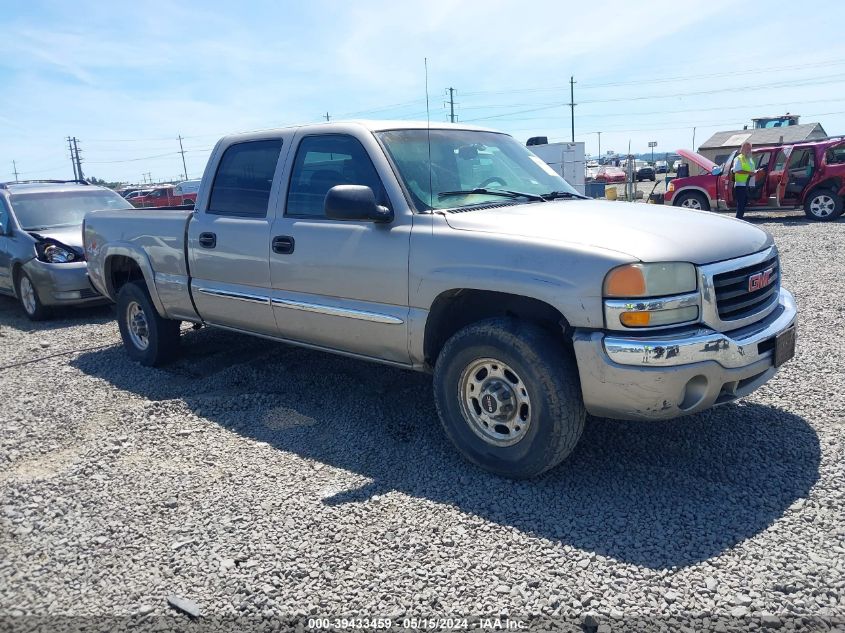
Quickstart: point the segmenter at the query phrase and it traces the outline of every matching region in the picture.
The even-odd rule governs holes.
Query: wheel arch
[[[442,347],[451,336],[468,325],[488,318],[510,316],[537,324],[565,341],[572,342],[563,334],[570,329],[569,321],[558,309],[543,300],[528,296],[488,290],[465,288],[456,288],[441,292],[433,302],[425,322],[423,348],[424,359],[429,368],[433,366]]]
[[[112,300],[116,302],[117,294],[122,286],[131,281],[143,281],[146,286],[155,307],[160,315],[168,316],[157,291],[153,270],[148,258],[144,253],[140,253],[135,249],[122,246],[110,246],[103,255],[102,281],[105,286],[106,293]]]

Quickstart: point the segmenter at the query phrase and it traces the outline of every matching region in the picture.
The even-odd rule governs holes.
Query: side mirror
[[[363,220],[384,223],[392,222],[394,215],[392,210],[377,204],[374,193],[370,187],[359,185],[337,185],[328,190],[324,200],[324,213],[327,218],[338,220]]]
[[[723,172],[722,167],[717,165],[713,167],[711,171],[711,175],[716,176],[720,176]]]

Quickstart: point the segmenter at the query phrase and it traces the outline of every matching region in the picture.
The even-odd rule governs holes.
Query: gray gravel
[[[187,621],[184,608],[220,625],[236,615],[293,626],[298,616],[392,617],[401,624],[402,616],[509,617],[540,627],[595,631],[640,630],[845,630],[845,300],[845,223],[807,224],[801,214],[755,216],[751,218],[775,234],[781,250],[785,283],[796,295],[801,309],[798,356],[752,398],[692,417],[660,424],[590,420],[580,445],[569,461],[537,481],[516,483],[495,478],[463,462],[442,438],[425,376],[207,329],[185,332],[182,359],[166,369],[144,369],[127,361],[109,308],[65,311],[61,319],[33,326],[11,300],[0,298],[0,367],[80,348],[106,347],[47,358],[0,371],[0,617],[0,622],[24,625],[22,615],[73,615],[76,622],[111,622],[110,616],[132,616],[157,627]]]

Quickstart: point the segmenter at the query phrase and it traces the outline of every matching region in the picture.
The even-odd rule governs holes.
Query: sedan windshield
[[[131,203],[112,191],[95,190],[19,193],[11,195],[12,207],[20,225],[25,230],[41,230],[63,226],[81,225],[86,212],[103,209],[132,209]]]
[[[376,133],[397,168],[401,179],[418,210],[444,209],[494,203],[500,204],[509,200],[520,202],[555,198],[580,197],[576,190],[543,161],[508,135],[493,132],[443,129],[405,129]]]

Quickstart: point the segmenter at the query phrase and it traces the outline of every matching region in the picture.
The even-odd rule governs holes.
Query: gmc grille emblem
[[[753,292],[767,287],[772,281],[771,276],[774,271],[774,267],[773,267],[748,277],[748,292]]]

